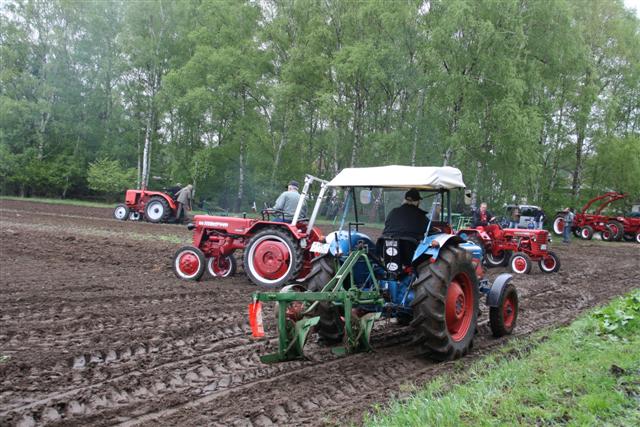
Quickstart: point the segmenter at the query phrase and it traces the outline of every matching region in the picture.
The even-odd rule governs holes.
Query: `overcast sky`
[[[635,9],[636,16],[640,16],[640,0],[624,0],[624,3],[627,8]]]

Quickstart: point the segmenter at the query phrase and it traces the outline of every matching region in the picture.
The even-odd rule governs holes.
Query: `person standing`
[[[545,217],[545,213],[544,212],[541,208],[537,208],[535,212],[534,219],[536,226],[537,229],[543,229],[543,225]]]
[[[293,180],[288,183],[287,190],[279,195],[275,203],[273,209],[282,212],[282,217],[274,218],[273,221],[280,222],[291,222],[298,204],[301,196],[298,191],[299,187],[299,182]],[[299,217],[305,217],[306,213],[306,206],[303,204],[302,210]]]
[[[573,222],[575,216],[573,208],[567,207],[564,211],[565,213],[564,218],[563,239],[563,243],[570,243],[570,237],[572,229]]]
[[[193,193],[192,195],[193,186],[190,184],[180,190],[176,194],[176,199],[178,206],[176,214],[176,222],[183,222],[186,218],[186,210],[191,211],[192,209],[192,203]]]
[[[519,208],[518,206],[514,206],[511,211],[511,216],[508,229],[509,228],[518,228],[518,227],[520,220],[520,213]]]

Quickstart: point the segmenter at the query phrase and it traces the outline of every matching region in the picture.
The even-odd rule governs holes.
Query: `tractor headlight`
[[[192,223],[188,223],[187,225],[187,229],[190,231],[194,229],[196,227],[195,224]]]

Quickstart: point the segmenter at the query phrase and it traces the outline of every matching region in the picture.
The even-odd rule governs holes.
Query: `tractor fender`
[[[500,297],[503,291],[506,287],[511,281],[513,277],[510,273],[502,273],[495,279],[486,297],[486,305],[490,307],[497,307],[499,302]]]
[[[413,264],[417,264],[421,260],[428,257],[436,260],[438,257],[441,249],[447,246],[455,244],[463,243],[466,241],[459,236],[449,234],[442,233],[428,236],[423,239],[418,246],[414,254],[412,261]],[[437,244],[432,243],[437,241]]]

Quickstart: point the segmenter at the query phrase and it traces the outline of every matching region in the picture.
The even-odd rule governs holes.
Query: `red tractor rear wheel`
[[[539,267],[542,272],[546,273],[550,273],[557,272],[560,268],[560,261],[555,252],[549,251],[546,256],[542,258],[539,262]]]
[[[556,235],[562,235],[563,233],[564,228],[565,224],[565,220],[563,215],[557,215],[554,220],[553,225],[553,230]]]
[[[594,232],[593,228],[590,226],[584,226],[580,231],[580,237],[586,240],[591,240],[593,236]]]
[[[522,252],[515,252],[511,257],[509,261],[509,266],[512,272],[516,274],[528,274],[530,271],[532,266],[532,262],[529,256]]]
[[[146,220],[152,223],[167,223],[171,215],[171,210],[168,203],[164,198],[156,196],[151,198],[145,207],[145,216]]]
[[[195,281],[199,281],[204,273],[205,267],[205,257],[201,250],[193,246],[184,246],[176,251],[173,261],[173,270],[177,277],[184,280]]]
[[[269,227],[258,232],[249,240],[244,253],[244,264],[245,270],[251,281],[257,285],[271,288],[280,286],[297,276],[303,265],[303,252],[299,244],[288,232],[281,228]]]
[[[488,251],[486,255],[486,262],[488,266],[492,267],[496,267],[505,266],[508,262],[511,256],[511,251],[498,251],[498,255],[494,256],[492,252]]]
[[[415,341],[419,344],[424,352],[429,352],[431,357],[437,360],[452,360],[464,356],[471,347],[476,330],[479,307],[479,290],[476,275],[469,254],[459,247],[444,247],[435,263],[423,262],[418,268],[418,277],[412,285],[415,295],[412,305],[415,319],[410,323],[416,331]]]
[[[232,254],[220,257],[213,257],[208,258],[207,263],[207,270],[212,277],[228,277],[234,275],[236,271],[237,267],[237,263],[235,258]]]
[[[518,297],[517,292],[513,284],[509,283],[503,290],[498,301],[498,307],[490,307],[490,327],[494,337],[501,337],[505,335],[511,334],[516,324],[518,313]]]

